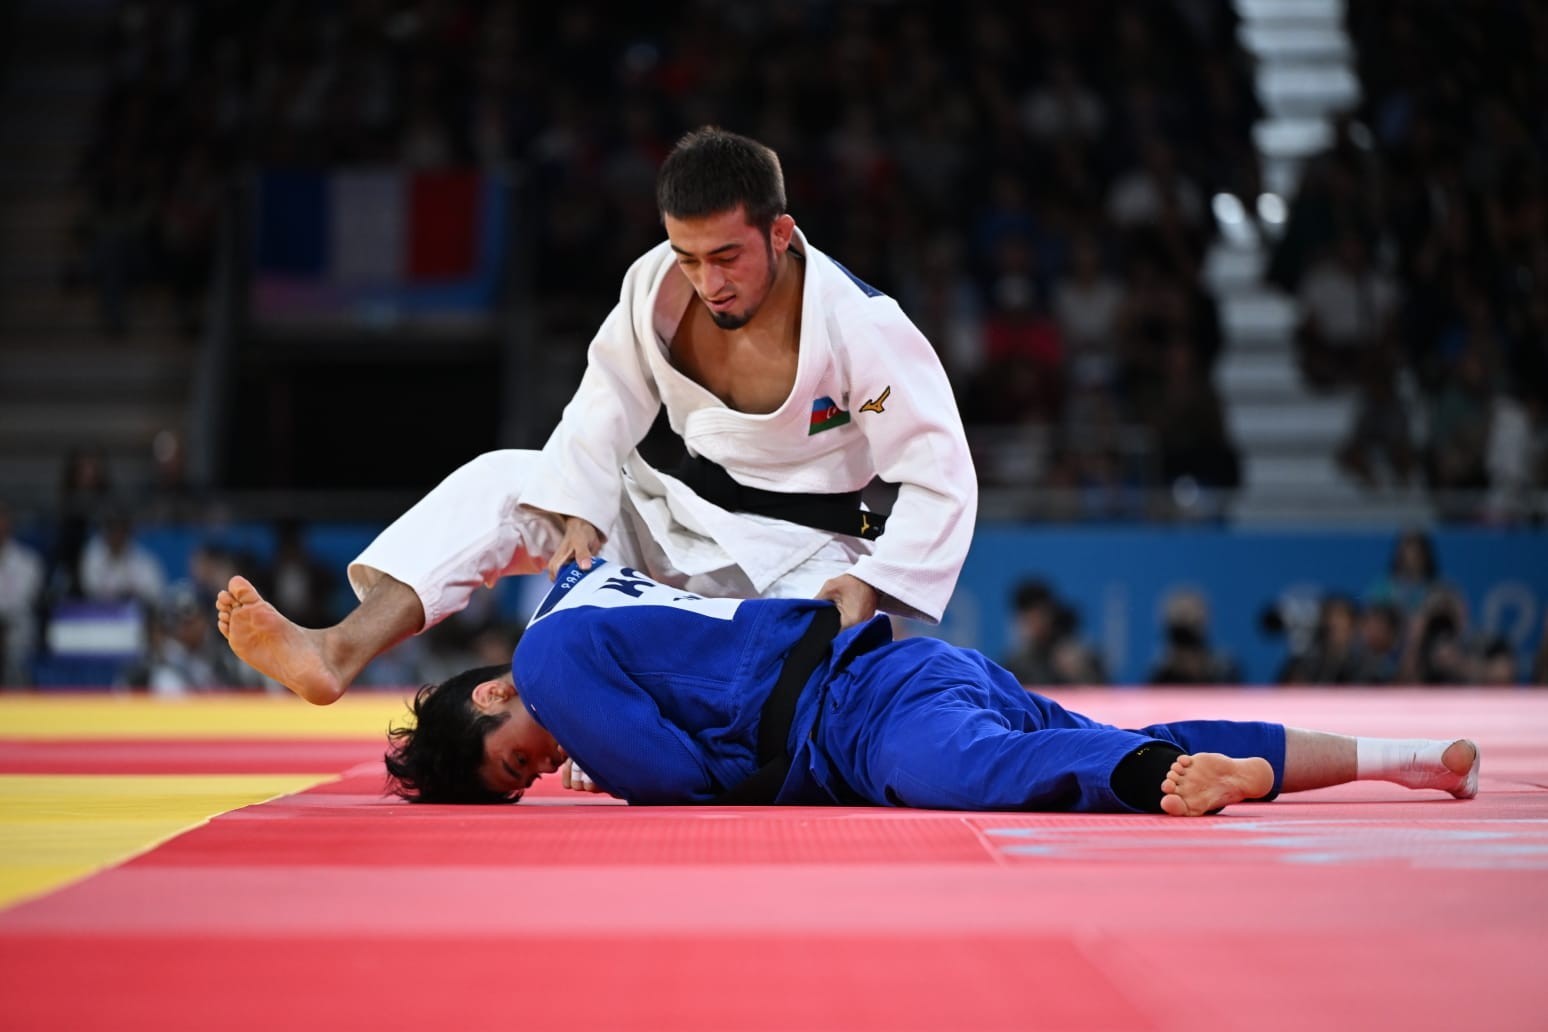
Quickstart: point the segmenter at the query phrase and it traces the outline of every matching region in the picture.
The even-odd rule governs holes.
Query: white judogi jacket
[[[764,414],[739,413],[671,365],[670,344],[693,291],[666,241],[636,261],[624,278],[620,301],[591,343],[583,381],[542,453],[543,474],[525,480],[519,498],[521,505],[584,518],[607,533],[627,503],[676,569],[689,576],[737,565],[760,592],[836,539],[828,532],[724,509],[702,499],[675,477],[651,469],[635,451],[664,403],[671,426],[692,452],[720,464],[742,485],[778,492],[842,493],[860,490],[876,476],[900,486],[885,532],[874,543],[846,537],[858,558],[850,572],[882,593],[884,610],[939,621],[969,548],[976,513],[977,481],[954,396],[934,349],[893,300],[866,286],[796,232],[792,247],[806,258],[798,368],[792,393],[776,412]]]

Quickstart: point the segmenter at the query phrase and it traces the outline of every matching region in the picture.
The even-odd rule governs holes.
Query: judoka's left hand
[[[573,760],[566,759],[559,769],[562,787],[575,791],[598,793],[604,791],[579,767],[574,765]]]
[[[847,628],[868,620],[875,615],[879,599],[878,592],[874,588],[850,574],[844,574],[830,580],[824,584],[815,597],[832,601],[836,604],[841,616],[841,628]]]

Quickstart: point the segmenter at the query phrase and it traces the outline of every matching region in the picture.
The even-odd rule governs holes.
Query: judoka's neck
[[[764,301],[755,315],[746,325],[735,330],[722,330],[725,340],[746,346],[750,345],[767,354],[796,353],[799,348],[804,277],[804,259],[787,250],[779,259],[774,280]]]
[[[780,257],[773,283],[755,315],[746,325],[731,331],[717,326],[697,295],[690,297],[688,310],[671,343],[672,363],[679,371],[718,397],[725,405],[737,411],[756,414],[772,413],[782,407],[789,397],[798,372],[804,277],[803,263],[788,252]]]

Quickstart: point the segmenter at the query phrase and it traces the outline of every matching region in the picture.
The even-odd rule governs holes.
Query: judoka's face
[[[481,778],[487,787],[516,799],[536,780],[544,774],[555,772],[567,757],[557,742],[531,715],[522,703],[511,677],[508,673],[502,678],[481,683],[473,690],[472,703],[482,714],[506,715],[508,719],[484,737],[484,760],[480,767]]]
[[[769,297],[793,234],[794,220],[788,215],[779,215],[767,231],[749,223],[742,205],[733,210],[701,218],[679,219],[667,215],[663,221],[679,266],[720,328],[734,330],[748,325]]]

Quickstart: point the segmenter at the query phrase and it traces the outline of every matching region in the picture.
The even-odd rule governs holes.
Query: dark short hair
[[[766,230],[786,209],[786,194],[780,162],[773,150],[755,140],[711,126],[695,130],[682,137],[662,164],[657,178],[657,202],[661,215],[681,219],[699,218],[729,212],[742,205],[749,224]]]
[[[1038,607],[1053,605],[1056,601],[1054,593],[1045,581],[1035,579],[1021,581],[1014,590],[1014,608],[1019,614]]]
[[[1404,544],[1410,541],[1416,544],[1420,551],[1422,575],[1426,580],[1435,580],[1439,572],[1434,541],[1428,533],[1418,529],[1412,529],[1402,533],[1395,544],[1388,568],[1393,572],[1397,571],[1398,559]]]
[[[392,745],[385,757],[391,791],[412,803],[512,803],[511,797],[491,789],[483,782],[480,769],[484,759],[484,738],[509,719],[508,714],[483,714],[474,707],[470,698],[476,686],[509,673],[509,665],[492,665],[462,672],[441,683],[421,686],[410,706],[412,723],[388,729]]]

